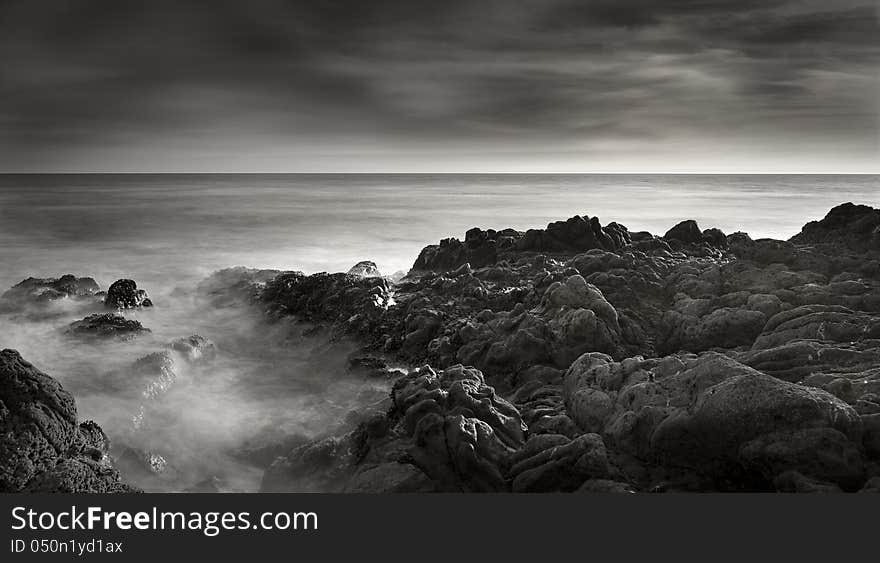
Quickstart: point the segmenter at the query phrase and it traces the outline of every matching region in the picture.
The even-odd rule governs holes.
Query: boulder
[[[105,305],[110,308],[123,310],[128,309],[144,307],[151,307],[153,304],[149,298],[146,291],[142,289],[138,289],[135,281],[128,279],[119,279],[112,284],[108,290],[105,299]]]
[[[371,261],[361,261],[348,270],[347,274],[353,276],[364,278],[382,277],[382,275],[378,269],[377,265]]]
[[[697,244],[703,242],[703,234],[694,220],[686,220],[677,224],[665,233],[663,238],[669,240],[676,240],[685,243]]]

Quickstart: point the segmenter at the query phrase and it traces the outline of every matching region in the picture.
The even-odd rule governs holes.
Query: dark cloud
[[[221,162],[242,170],[261,166],[267,153],[277,155],[275,165],[297,170],[305,153],[333,168],[334,154],[348,154],[341,168],[372,160],[387,168],[405,167],[408,152],[443,155],[446,169],[480,154],[517,153],[560,156],[590,165],[596,158],[637,159],[652,151],[658,159],[697,154],[703,159],[739,151],[744,158],[763,147],[791,147],[780,159],[793,162],[804,155],[805,145],[832,162],[869,162],[876,156],[878,135],[877,70],[880,57],[877,10],[869,1],[843,0],[832,3],[809,0],[521,0],[447,1],[264,0],[199,2],[194,0],[14,0],[0,5],[0,169],[161,169],[188,156],[200,166]],[[504,169],[505,161],[487,159],[487,168]]]

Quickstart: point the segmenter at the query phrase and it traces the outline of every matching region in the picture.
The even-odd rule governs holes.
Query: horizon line
[[[679,176],[691,175],[696,176],[728,175],[749,176],[770,176],[775,175],[798,176],[880,176],[880,170],[873,172],[740,172],[726,171],[704,172],[624,172],[498,172],[494,171],[478,172],[447,172],[429,171],[421,172],[405,171],[333,171],[307,172],[285,171],[260,172],[248,171],[205,171],[0,171],[0,176],[25,175],[475,175],[546,175],[550,176],[617,175],[645,175],[658,176],[662,175]]]

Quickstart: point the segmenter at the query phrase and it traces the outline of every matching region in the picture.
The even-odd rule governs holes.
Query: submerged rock
[[[174,340],[169,344],[169,348],[181,354],[184,359],[189,362],[194,363],[210,361],[216,357],[217,351],[216,345],[210,340],[199,335],[192,335]]]
[[[87,277],[78,278],[70,273],[57,278],[36,278],[30,277],[15,285],[0,296],[0,307],[13,309],[29,305],[39,305],[65,298],[87,298],[93,296],[101,290],[93,278]]]

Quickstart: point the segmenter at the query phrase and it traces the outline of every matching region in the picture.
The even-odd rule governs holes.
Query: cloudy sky
[[[218,171],[619,172],[880,172],[880,7],[875,0],[212,0],[0,0],[0,171]]]

